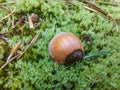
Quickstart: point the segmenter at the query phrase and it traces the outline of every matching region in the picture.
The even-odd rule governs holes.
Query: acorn
[[[76,61],[84,59],[83,58],[84,54],[84,50],[81,42],[76,36],[71,33],[66,32],[62,32],[60,33],[59,33],[53,37],[49,44],[49,51],[50,55],[54,61],[55,60],[58,64],[63,65],[69,65],[76,62]]]

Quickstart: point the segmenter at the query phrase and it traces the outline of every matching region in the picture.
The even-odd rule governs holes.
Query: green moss
[[[32,48],[30,48],[20,60],[11,62],[5,69],[0,71],[0,89],[11,89],[16,90],[20,89],[25,90],[41,89],[46,90],[64,90],[62,89],[71,90],[77,90],[90,89],[97,90],[101,89],[105,90],[115,90],[120,88],[120,62],[119,58],[120,52],[120,44],[119,40],[120,36],[120,32],[116,31],[113,24],[113,21],[108,19],[104,16],[100,14],[97,14],[88,10],[87,10],[82,6],[86,5],[75,0],[72,2],[76,5],[70,5],[60,0],[16,0],[16,3],[11,6],[16,8],[17,10],[14,15],[15,17],[15,21],[18,21],[20,18],[18,11],[24,12],[24,16],[30,16],[34,13],[38,14],[41,25],[34,30],[30,30],[27,23],[26,23],[24,31],[25,34],[23,35],[19,32],[18,27],[12,31],[10,30],[11,24],[11,17],[3,21],[0,25],[0,32],[10,34],[11,31],[15,34],[11,35],[8,35],[9,47],[13,47],[20,41],[22,41],[23,45],[21,49],[24,50],[33,37],[36,33],[40,33],[39,39]],[[86,55],[90,53],[95,53],[102,50],[113,50],[110,54],[104,57],[95,57],[72,65],[68,67],[58,65],[57,63],[52,60],[48,52],[48,46],[49,42],[52,38],[55,35],[60,32],[70,32],[74,34],[82,41],[85,51]],[[117,19],[119,19],[120,10],[119,7],[102,5],[98,4],[101,8],[109,13]],[[0,47],[0,64],[1,66],[6,58],[4,55],[6,51],[4,47]],[[86,42],[84,39],[85,36],[91,36],[94,40],[91,42]],[[9,13],[4,10],[0,14],[0,18]],[[120,22],[118,22],[118,26],[120,27]],[[7,54],[8,56],[8,51]]]

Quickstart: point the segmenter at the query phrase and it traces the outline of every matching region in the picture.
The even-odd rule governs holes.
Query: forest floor
[[[89,89],[98,90],[119,90],[120,86],[120,26],[120,0],[60,0],[4,0],[0,0],[0,68],[0,90],[21,90],[19,89],[26,90],[41,90],[39,89],[46,90],[91,90]],[[107,51],[110,53],[106,55],[92,57],[85,60],[79,61],[69,66],[60,65],[53,61],[49,54],[48,47],[49,43],[53,36],[61,32],[71,32],[80,39],[83,45],[85,53],[85,57],[87,55],[95,54],[102,51]]]

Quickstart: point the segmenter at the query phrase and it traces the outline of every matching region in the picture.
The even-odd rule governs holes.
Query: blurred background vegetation
[[[119,90],[120,86],[120,62],[119,58],[120,54],[120,29],[118,32],[114,26],[114,22],[103,15],[98,13],[93,12],[85,8],[86,4],[81,0],[69,0],[71,1],[63,0],[15,0],[17,1],[9,0],[0,0],[0,34],[6,34],[7,40],[7,45],[1,37],[0,40],[0,67],[4,64],[12,48],[20,41],[22,41],[23,45],[21,49],[23,51],[36,33],[41,33],[37,41],[32,48],[29,49],[21,59],[12,62],[2,70],[0,68],[0,90],[8,90],[6,89],[15,90],[35,90],[33,89],[40,90],[92,90],[90,89],[97,90]],[[48,46],[49,42],[52,38],[55,35],[60,32],[70,32],[76,35],[82,42],[85,50],[85,54],[95,53],[99,51],[106,50],[113,50],[110,54],[104,57],[96,57],[80,62],[78,62],[67,67],[59,65],[52,60],[48,52]],[[120,0],[89,0],[93,3],[109,14],[114,17],[117,22],[118,27],[120,28],[120,4]],[[10,13],[8,10],[15,10],[14,15],[14,22],[15,24],[20,20],[22,16],[25,17],[24,27],[21,30],[21,25],[17,25],[16,28],[11,29],[12,23],[12,15],[3,20],[4,17]],[[39,18],[40,25],[35,28],[34,30],[29,28],[29,22],[25,19],[34,16],[32,15],[37,14]],[[2,5],[6,2],[13,2],[12,4],[8,4]]]

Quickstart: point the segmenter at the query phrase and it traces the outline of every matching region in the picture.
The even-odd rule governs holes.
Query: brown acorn
[[[82,59],[84,55],[84,51],[81,41],[74,35],[71,33],[63,32],[58,34],[53,37],[49,44],[49,52],[53,60],[54,60],[59,64],[64,65],[68,65],[73,63],[77,61]]]

